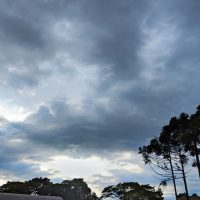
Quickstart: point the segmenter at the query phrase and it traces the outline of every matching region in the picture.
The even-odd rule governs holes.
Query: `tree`
[[[28,181],[22,182],[16,181],[18,182],[11,182],[9,181],[5,184],[0,187],[0,192],[10,193],[25,194],[38,195],[40,190],[44,187],[46,187],[51,184],[50,179],[46,178],[45,178],[39,177],[41,178],[33,178],[33,179]]]
[[[46,178],[35,178],[33,179],[28,181],[22,182],[8,182],[0,187],[0,192],[12,193],[25,194],[38,195],[55,196],[59,196],[63,198],[65,200],[78,200],[76,199],[83,200],[98,200],[98,198],[95,193],[92,193],[86,182],[85,183],[83,179],[80,179],[66,180],[61,183],[54,183],[50,182],[50,179]]]
[[[187,183],[186,178],[187,171],[184,169],[187,164],[188,160],[188,154],[185,150],[185,146],[182,141],[184,133],[188,128],[188,122],[189,114],[182,113],[179,118],[173,116],[167,125],[163,127],[159,137],[151,140],[149,145],[145,146],[139,148],[139,153],[142,154],[145,164],[149,164],[154,172],[161,177],[161,181],[165,183],[171,180],[173,181],[174,189],[176,198],[177,198],[176,179],[182,178],[184,183],[186,195],[188,200],[189,199]]]
[[[29,193],[30,194],[34,195],[38,195],[40,193],[40,189],[41,190],[45,187],[47,187],[53,184],[52,183],[51,181],[50,183],[50,179],[46,178],[41,178],[43,177],[37,178],[38,177],[31,179],[33,180],[25,181],[25,185],[28,187]]]
[[[139,147],[139,153],[142,154],[143,159],[145,164],[149,164],[154,173],[160,177],[155,177],[161,181],[161,184],[165,184],[165,186],[167,182],[171,180],[173,181],[174,189],[175,193],[175,197],[177,198],[177,194],[176,183],[175,179],[177,179],[179,174],[178,174],[177,170],[178,171],[176,166],[174,167],[173,164],[172,159],[172,155],[170,150],[170,146],[169,144],[165,144],[165,145],[160,142],[158,138],[155,138],[151,140],[149,145],[141,147]],[[163,135],[163,132],[168,132],[169,130],[169,126],[164,126],[161,135]],[[176,167],[176,169],[174,169],[175,167]]]
[[[189,115],[185,113],[182,113],[179,118],[175,117],[172,117],[166,130],[164,128],[160,135],[159,140],[160,141],[162,145],[166,145],[169,149],[170,156],[171,155],[173,155],[173,159],[172,162],[174,161],[177,170],[179,170],[182,174],[182,176],[185,188],[186,196],[187,200],[189,200],[188,188],[187,185],[186,176],[187,172],[185,170],[185,166],[187,165],[188,161],[188,155],[186,151],[185,152],[185,147],[182,142],[182,136],[187,128],[187,123]]]
[[[1,186],[0,191],[0,192],[9,193],[25,194],[31,194],[28,187],[27,186],[24,182],[20,182],[18,181],[12,182],[8,181],[7,183]]]
[[[195,167],[197,167],[199,176],[200,179],[200,161],[199,157],[200,153],[200,105],[199,105],[195,114],[192,114],[188,120],[188,126],[183,135],[182,140],[183,144],[185,144],[185,150],[190,152],[191,157],[192,156],[195,156],[195,161],[194,161],[192,166]]]
[[[113,198],[117,198],[121,200],[128,200],[132,199],[137,200],[163,200],[161,189],[155,190],[155,188],[150,186],[151,185],[141,185],[135,182],[127,182],[125,183],[119,183],[119,184],[106,187],[102,192],[102,194],[101,199],[105,198],[109,198],[109,197]]]
[[[91,192],[91,190],[88,186],[86,182],[84,182],[84,180],[80,178],[79,179],[67,180],[63,181],[62,184],[65,185],[73,190],[77,195],[79,199],[83,199],[92,200],[98,199],[97,198],[96,194]]]

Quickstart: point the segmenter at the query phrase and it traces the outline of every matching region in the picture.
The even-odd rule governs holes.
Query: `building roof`
[[[0,200],[64,200],[60,197],[48,196],[44,196],[28,195],[20,194],[6,193],[0,193]]]

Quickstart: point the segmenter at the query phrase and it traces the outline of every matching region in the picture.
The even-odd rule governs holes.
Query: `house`
[[[44,196],[28,195],[20,194],[6,193],[0,193],[0,200],[64,200],[60,197],[48,196]]]

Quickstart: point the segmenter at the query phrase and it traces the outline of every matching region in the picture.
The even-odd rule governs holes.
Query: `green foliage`
[[[0,191],[0,192],[11,193],[27,194],[32,194],[29,191],[29,189],[25,183],[23,182],[18,182],[20,181],[14,182],[10,182],[8,181],[7,183],[1,186]]]
[[[113,198],[117,198],[121,200],[163,200],[161,189],[155,190],[155,188],[150,186],[151,185],[141,185],[135,182],[127,182],[125,183],[120,183],[116,185],[106,187],[102,192],[102,194],[101,198],[106,198],[110,197]]]
[[[83,179],[80,179],[66,180],[61,183],[62,184],[56,183],[55,184],[49,181],[51,180],[47,178],[35,178],[33,179],[28,181],[22,182],[8,182],[0,187],[0,192],[11,193],[25,194],[40,195],[55,196],[59,196],[63,198],[65,200],[97,200],[98,198],[95,193],[92,193],[86,182],[85,183]]]

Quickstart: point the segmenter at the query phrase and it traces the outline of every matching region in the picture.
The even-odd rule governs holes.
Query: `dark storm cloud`
[[[200,15],[198,11],[200,6],[199,1],[178,1],[174,2],[170,0],[168,4],[164,4],[163,1],[157,2],[157,8],[160,8],[160,10],[156,12],[155,21],[157,24],[161,21],[157,19],[159,16],[168,19],[167,22],[174,26],[176,31],[176,39],[173,44],[172,54],[169,59],[166,60],[166,67],[167,67],[166,71],[174,72],[178,73],[179,71],[182,73],[182,66],[186,67],[188,71],[193,69],[197,70],[197,65],[199,62],[199,58],[198,54],[199,48],[199,41],[198,37],[200,30],[199,21]],[[150,25],[155,27],[155,23]],[[167,36],[170,37],[171,35]],[[169,14],[170,11],[170,16]]]
[[[84,67],[97,67],[97,83],[91,85],[94,92],[83,98],[83,102],[77,107],[64,100],[57,101],[48,98],[48,103],[42,100],[44,105],[28,117],[25,121],[17,123],[6,122],[6,127],[2,126],[0,135],[2,143],[0,155],[1,164],[0,168],[4,171],[16,171],[15,175],[21,175],[24,170],[28,175],[30,171],[39,172],[38,164],[34,165],[34,169],[27,163],[27,159],[36,161],[45,160],[53,155],[48,155],[49,151],[70,150],[72,155],[80,157],[85,154],[93,154],[102,153],[107,157],[108,151],[135,150],[149,139],[158,134],[163,125],[173,116],[185,111],[191,113],[200,102],[199,89],[200,61],[199,52],[200,42],[199,38],[200,32],[199,25],[200,21],[199,2],[195,1],[129,1],[113,0],[103,1],[93,0],[73,1],[49,0],[23,1],[0,1],[0,82],[15,89],[22,89],[31,87],[40,88],[41,82],[47,83],[49,75],[54,76],[55,80],[60,80],[59,73],[69,74],[69,66],[61,63],[58,57],[60,53],[67,54],[71,59]],[[45,96],[56,91],[47,88]],[[70,81],[66,75],[66,84]],[[63,94],[68,92],[64,87]],[[1,123],[6,121],[2,118]]]
[[[2,36],[5,40],[4,41],[23,52],[18,58],[15,58],[20,64],[12,62],[15,68],[9,71],[5,70],[7,83],[17,88],[22,88],[25,86],[35,86],[45,77],[45,73],[37,66],[44,60],[39,54],[41,53],[45,59],[51,59],[58,51],[66,51],[73,57],[90,65],[94,64],[98,66],[103,82],[99,82],[100,87],[106,87],[114,85],[118,80],[123,81],[137,77],[141,66],[139,62],[137,54],[142,42],[141,24],[145,14],[148,14],[148,3],[139,1],[124,2],[111,0],[104,4],[98,1],[68,1],[37,1],[29,3],[22,1],[17,2],[7,1],[2,3],[2,14],[0,23],[2,27]],[[135,140],[139,140],[140,128],[143,127],[147,132],[149,125],[143,125],[144,121],[135,116],[131,116],[125,112],[127,106],[120,108],[114,108],[110,113],[89,101],[95,109],[93,112],[97,112],[98,120],[91,119],[87,119],[87,114],[82,116],[72,116],[68,113],[67,106],[62,103],[54,105],[55,117],[50,113],[47,108],[41,108],[33,119],[36,120],[34,126],[25,131],[28,137],[37,141],[38,139],[48,144],[53,143],[63,148],[67,145],[79,145],[95,147],[96,146],[100,148],[102,144],[106,147],[126,143],[132,134],[135,136]],[[71,43],[63,41],[65,45],[59,46],[61,43],[53,31],[53,26],[61,21],[66,21],[72,24],[77,29]],[[42,122],[50,127],[55,120],[57,125],[53,129],[41,130],[37,127]],[[64,121],[67,117],[72,123],[66,126]],[[114,104],[120,103],[121,99],[118,99]],[[47,134],[37,134],[41,132],[47,132]],[[8,63],[9,56],[5,55]],[[63,105],[63,109],[58,108]],[[27,127],[22,125],[22,129]],[[45,137],[50,133],[50,137]],[[57,134],[59,136],[53,137]]]
[[[143,13],[147,14],[148,1],[145,3],[141,1],[109,1],[105,4],[103,4],[99,1],[93,1],[95,2],[84,7],[86,11],[85,17],[90,23],[92,30],[88,30],[98,32],[95,34],[91,34],[91,38],[94,42],[95,48],[94,53],[92,53],[91,58],[102,67],[106,67],[106,69],[102,69],[104,76],[108,72],[111,76],[108,78],[119,79],[126,79],[131,77],[135,77],[138,72],[140,66],[139,66],[137,54],[142,41],[141,25],[143,18]]]
[[[47,59],[47,57],[51,56],[51,51],[48,45],[51,41],[50,36],[48,29],[49,24],[45,24],[45,18],[43,22],[43,17],[38,15],[33,10],[37,11],[37,7],[30,2],[30,4],[26,4],[29,2],[23,1],[14,2],[12,1],[1,1],[0,12],[0,40],[1,46],[0,50],[1,54],[0,58],[1,62],[0,66],[1,68],[1,82],[7,85],[16,88],[25,88],[26,86],[31,87],[37,86],[40,82],[42,80],[48,76],[50,70],[45,71],[40,68],[40,64]]]
[[[142,42],[142,37],[140,29],[141,22],[144,14],[147,10],[148,4],[140,1],[134,1],[126,2],[109,0],[106,4],[98,1],[58,1],[36,1],[32,2],[22,1],[15,2],[11,1],[1,1],[1,8],[0,23],[1,29],[0,34],[2,46],[5,46],[5,52],[2,48],[2,68],[6,65],[12,65],[21,70],[21,62],[25,65],[27,73],[19,76],[4,70],[7,84],[19,88],[23,86],[15,84],[17,80],[21,81],[24,85],[31,86],[35,86],[39,83],[41,79],[47,78],[43,72],[38,67],[41,62],[53,60],[58,52],[66,52],[72,57],[80,62],[84,62],[90,65],[99,65],[102,72],[101,76],[106,77],[111,75],[111,79],[126,79],[135,76],[140,67],[138,62],[137,53],[138,49]],[[68,42],[66,38],[60,38],[55,32],[55,26],[61,22],[69,22],[74,28],[73,36]],[[34,68],[38,69],[33,74],[32,72]],[[53,66],[48,70],[53,71]],[[64,26],[60,31],[64,31]],[[13,77],[16,81],[12,82]],[[107,85],[110,82],[106,81]]]
[[[114,1],[110,0],[105,3],[98,1],[60,1],[20,1],[16,2],[10,1],[1,1],[1,8],[0,24],[1,28],[1,40],[3,45],[7,50],[2,49],[3,56],[1,65],[3,69],[5,65],[12,65],[21,71],[25,65],[26,73],[9,73],[6,68],[3,71],[7,84],[19,88],[23,85],[32,86],[36,86],[42,80],[46,79],[45,73],[38,66],[42,61],[53,60],[56,53],[63,51],[69,53],[71,57],[77,59],[81,62],[85,62],[89,64],[95,64],[99,66],[101,73],[102,81],[100,84],[104,89],[120,80],[124,81],[137,78],[143,68],[141,61],[138,57],[139,51],[144,42],[144,36],[142,32],[142,24],[146,21],[146,26],[152,26],[156,27],[165,17],[170,19],[178,28],[178,36],[176,48],[173,52],[174,54],[169,60],[165,61],[167,65],[166,73],[171,75],[171,68],[178,68],[179,64],[184,63],[198,63],[197,53],[199,48],[197,35],[199,31],[196,25],[194,18],[198,18],[198,5],[195,1],[189,2],[175,2],[170,1],[169,5],[165,5],[164,1],[150,3],[145,1]],[[65,21],[71,23],[76,30],[69,42],[55,34],[54,27],[57,23]],[[50,66],[49,71],[53,71],[54,66]],[[15,54],[17,54],[17,58],[11,61]],[[22,84],[15,84],[20,81]],[[12,44],[12,49],[8,47]],[[188,41],[184,42],[188,37]],[[170,10],[170,17],[168,14]],[[32,65],[29,64],[34,61]]]
[[[2,16],[1,14],[0,18],[1,30],[1,35],[2,35],[10,42],[15,43],[15,42],[22,46],[25,45],[29,48],[40,47],[43,45],[43,41],[39,33],[41,32],[35,27],[33,25],[26,21],[26,19],[21,17],[22,16]]]
[[[21,133],[19,133],[15,127],[16,126],[9,124],[11,125],[4,125],[2,129],[1,127],[0,138],[1,142],[0,159],[1,160],[0,165],[0,170],[1,178],[7,177],[7,179],[14,179],[20,177],[22,178],[36,176],[38,175],[38,173],[42,175],[47,175],[47,173],[40,173],[40,169],[38,164],[36,163],[29,163],[28,161],[30,157],[31,153],[33,149],[31,144],[28,145],[28,141],[23,140]],[[37,160],[44,159],[42,155],[40,157],[38,153],[37,158]],[[37,153],[37,149],[33,152]]]
[[[126,107],[119,108],[115,105],[111,104],[108,110],[101,105],[96,105],[92,110],[89,106],[84,108],[84,110],[77,110],[63,101],[57,101],[48,106],[42,106],[38,111],[38,112],[30,116],[26,121],[19,123],[11,124],[10,129],[15,129],[14,133],[21,133],[21,137],[36,144],[42,144],[49,147],[56,148],[61,150],[73,148],[79,152],[80,150],[84,152],[84,150],[87,152],[91,150],[94,152],[109,150],[127,149],[137,148],[138,143],[142,141],[149,135],[149,131],[151,127],[157,126],[155,122],[151,119],[149,119],[149,114],[141,115],[135,113],[131,113],[131,108],[124,108]],[[94,107],[91,103],[90,107]]]

